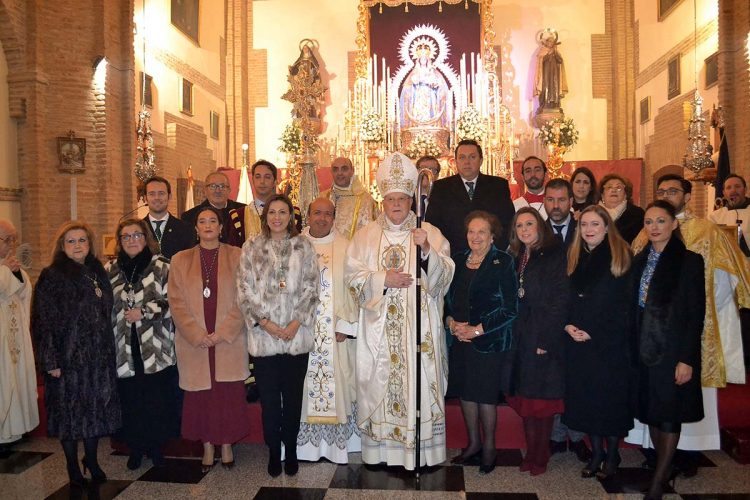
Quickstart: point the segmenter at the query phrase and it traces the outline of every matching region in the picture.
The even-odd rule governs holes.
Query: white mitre
[[[376,181],[380,193],[384,198],[387,194],[396,192],[405,194],[412,197],[416,188],[418,173],[417,169],[409,158],[401,153],[395,152],[385,157],[380,164],[376,176]]]

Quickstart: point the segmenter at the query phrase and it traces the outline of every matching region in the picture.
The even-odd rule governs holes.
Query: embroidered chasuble
[[[404,272],[416,276],[416,248],[411,233],[417,219],[412,211],[399,227],[390,223],[383,214],[356,233],[347,251],[345,271],[351,298],[359,308],[359,322],[356,359],[357,403],[357,423],[362,433],[362,457],[364,462],[403,466],[410,470],[415,467],[416,339],[416,292],[414,286],[403,288],[384,288],[386,270],[403,267]],[[430,249],[427,259],[427,271],[421,270],[422,290],[421,312],[422,316],[421,379],[421,465],[439,464],[446,459],[444,398],[447,376],[446,344],[442,322],[443,298],[453,277],[454,265],[450,257],[449,244],[438,229],[428,223],[421,225],[428,234]]]
[[[366,189],[362,185],[356,175],[352,180],[350,187],[346,188],[339,187],[334,184],[330,189],[321,193],[321,197],[328,198],[334,203],[336,210],[334,225],[336,231],[350,240],[355,232],[377,218],[379,212],[377,204]]]
[[[32,291],[30,277],[22,269],[23,282],[17,279],[8,267],[3,265],[0,269],[0,444],[16,441],[39,425],[39,419],[37,403],[37,383],[32,344],[29,327],[29,315]]]
[[[727,383],[745,383],[745,370],[738,307],[750,308],[750,275],[745,258],[736,242],[714,224],[707,220],[696,218],[690,212],[678,215],[678,219],[686,248],[703,256],[705,268],[706,312],[702,342],[702,356],[701,363],[702,387],[724,388]],[[634,253],[638,253],[648,242],[645,232],[641,231],[632,244]]]
[[[348,463],[348,453],[361,451],[360,433],[355,420],[355,402],[356,396],[354,366],[357,320],[357,311],[347,297],[347,289],[344,282],[344,262],[348,240],[334,230],[328,236],[321,238],[311,237],[308,226],[301,233],[311,241],[317,255],[319,269],[320,301],[316,309],[314,332],[314,346],[309,355],[308,368],[305,380],[300,431],[297,440],[297,454],[300,459],[314,461],[324,458],[336,463]],[[340,343],[336,341],[336,331],[351,337]]]

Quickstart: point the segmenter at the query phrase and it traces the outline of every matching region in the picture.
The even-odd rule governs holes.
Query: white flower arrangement
[[[455,132],[458,140],[474,140],[481,143],[487,131],[487,122],[486,118],[482,117],[474,105],[470,104],[459,116],[457,120]]]
[[[579,140],[579,133],[572,118],[556,118],[545,123],[540,129],[540,137],[545,147],[550,145],[558,147],[572,148]]]
[[[301,139],[302,139],[302,130],[294,124],[288,124],[285,128],[280,139],[282,143],[278,150],[285,153],[297,154],[301,153],[302,147]]]
[[[442,154],[441,149],[437,144],[432,134],[425,132],[419,132],[414,138],[404,154],[413,159],[417,159],[426,155],[438,157]]]
[[[362,119],[360,131],[360,139],[365,142],[382,142],[384,135],[384,124],[379,114],[373,110],[369,110],[364,112]]]

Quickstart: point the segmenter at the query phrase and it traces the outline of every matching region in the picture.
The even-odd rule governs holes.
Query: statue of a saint
[[[448,93],[448,86],[444,77],[433,65],[433,55],[428,45],[417,46],[415,65],[404,81],[403,89],[400,98],[400,107],[401,113],[400,120],[402,128],[425,127],[445,128],[447,124],[446,105],[446,97]]]
[[[554,111],[562,112],[561,103],[562,98],[567,94],[568,90],[563,59],[556,46],[560,45],[557,32],[549,27],[541,32],[538,38],[542,46],[538,52],[534,94],[539,97],[538,113]]]

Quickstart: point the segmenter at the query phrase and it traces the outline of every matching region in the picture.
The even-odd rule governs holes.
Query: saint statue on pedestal
[[[402,128],[427,127],[445,128],[449,124],[446,112],[446,100],[449,89],[444,77],[435,67],[433,63],[435,55],[431,46],[427,43],[422,43],[415,46],[412,51],[415,63],[414,67],[410,72],[404,82],[399,104],[401,112],[400,121]]]
[[[563,59],[557,49],[560,44],[557,32],[553,29],[547,28],[539,34],[538,39],[542,45],[537,56],[537,65],[535,79],[534,95],[539,97],[539,104],[536,114],[549,113],[562,113],[561,100],[568,91]]]

